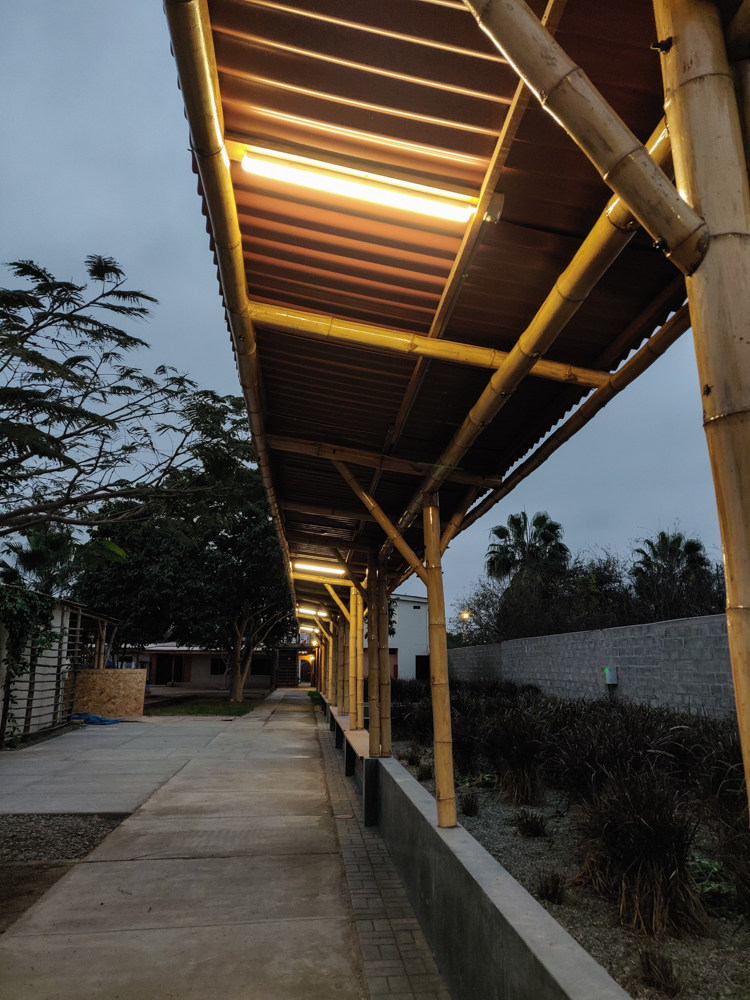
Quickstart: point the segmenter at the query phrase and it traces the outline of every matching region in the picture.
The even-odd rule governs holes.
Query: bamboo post
[[[715,486],[726,575],[728,637],[746,779],[750,787],[750,195],[737,106],[718,7],[704,0],[654,0],[658,39],[671,38],[671,46],[661,56],[667,118],[672,138],[677,187],[705,218],[710,232],[705,259],[686,283],[703,400],[704,423]]]
[[[368,558],[368,694],[369,716],[369,757],[379,757],[381,740],[380,721],[379,635],[377,552],[371,551]]]
[[[339,620],[336,634],[337,640],[337,661],[338,665],[337,680],[337,704],[341,714],[345,714],[345,679],[346,673],[345,650],[345,641],[346,619],[342,616]]]
[[[357,591],[353,585],[350,589],[350,611],[348,694],[349,729],[354,731],[357,727],[356,696],[356,665],[357,657],[356,653],[357,621]]]
[[[389,627],[387,581],[386,565],[379,562],[377,575],[378,643],[380,696],[380,723],[381,757],[391,757],[391,683],[389,649]]]
[[[355,728],[359,730],[364,729],[364,665],[363,661],[364,603],[361,596],[357,591],[356,598],[356,724]]]
[[[428,580],[427,586],[428,596],[430,666],[434,737],[434,759],[438,821],[439,827],[453,827],[457,822],[454,781],[449,688],[447,643],[440,543],[441,537],[439,511],[435,494],[426,494],[423,510],[425,549],[425,562]]]
[[[339,668],[338,659],[338,642],[337,631],[332,621],[331,628],[332,633],[329,647],[331,662],[331,681],[330,700],[332,705],[338,708],[339,704],[338,699],[338,672]]]

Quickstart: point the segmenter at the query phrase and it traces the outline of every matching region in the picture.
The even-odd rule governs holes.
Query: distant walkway
[[[0,938],[0,995],[13,1000],[330,1000],[362,1000],[367,997],[353,913],[324,774],[317,724],[306,691],[275,691],[255,712],[229,723],[161,719],[158,725],[122,726],[70,735],[8,757],[12,763],[38,757],[37,777],[24,785],[23,767],[11,767],[19,783],[5,798],[26,802],[29,811],[79,811],[86,794],[113,797],[106,811],[119,811],[131,769],[137,773],[128,794],[144,796],[143,773],[153,783],[167,781],[88,858],[73,869]],[[124,765],[122,770],[109,770],[109,793],[99,788],[106,772],[98,770],[84,791],[88,765],[107,760]],[[3,801],[4,812],[18,810]],[[157,769],[139,771],[144,762]]]

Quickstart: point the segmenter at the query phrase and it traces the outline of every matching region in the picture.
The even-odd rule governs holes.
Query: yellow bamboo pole
[[[329,648],[331,659],[331,681],[330,700],[332,705],[338,708],[340,704],[338,698],[338,673],[339,669],[338,656],[338,639],[335,626],[332,621],[331,626],[331,640]]]
[[[345,678],[346,674],[345,651],[345,641],[346,619],[343,617],[339,620],[336,632],[337,650],[337,703],[340,713],[344,715],[345,707]]]
[[[580,68],[572,61],[523,0],[463,0],[482,28],[541,102],[543,108],[559,122],[591,161],[610,188],[621,197],[643,227],[658,241],[672,261],[687,275],[699,266],[705,252],[707,229],[702,217],[678,193],[643,145],[607,103]]]
[[[316,339],[355,344],[384,352],[435,359],[440,361],[490,369],[499,368],[507,358],[508,352],[457,342],[436,339],[417,334],[343,320],[336,317],[262,303],[252,303],[251,314],[256,325],[299,334]],[[596,388],[606,379],[606,372],[566,363],[538,359],[532,368],[531,375],[543,379]],[[273,448],[283,448],[286,438],[267,434],[268,445]],[[399,471],[404,460],[390,459],[394,471]]]
[[[349,679],[350,671],[350,643],[351,627],[348,621],[346,622],[343,631],[343,662],[344,666],[343,673],[343,691],[342,714],[350,716],[349,697],[349,687],[350,683]]]
[[[357,688],[357,608],[358,592],[353,585],[350,589],[350,616],[349,639],[349,691],[348,700],[349,730],[357,730],[356,692]]]
[[[207,0],[165,0],[165,8],[180,85],[190,130],[191,143],[207,207],[223,296],[261,478],[275,529],[288,571],[289,554],[271,472],[270,456],[266,438],[255,331],[250,314],[242,241],[227,151],[224,142],[224,126],[217,69]],[[294,592],[293,581],[289,578],[290,588]]]
[[[666,111],[673,142],[676,180],[679,190],[706,218],[710,235],[705,260],[686,282],[703,400],[704,423],[715,486],[726,574],[728,634],[736,703],[746,778],[750,789],[750,195],[738,112],[718,8],[705,0],[653,0],[659,39],[672,38],[671,48],[661,55]]]
[[[349,612],[344,604],[336,593],[331,584],[327,583],[325,585],[327,591],[337,604],[347,622],[350,620]]]
[[[377,569],[377,552],[371,551],[368,560],[368,695],[369,717],[369,753],[371,757],[379,757],[381,740],[380,717],[379,643],[378,639],[379,627]]]
[[[440,544],[440,527],[439,510],[434,494],[427,494],[423,509],[428,601],[429,628],[430,670],[433,716],[434,742],[434,759],[438,821],[439,827],[451,827],[457,824],[454,783],[446,627]]]
[[[378,641],[380,696],[380,723],[381,757],[387,757],[391,756],[392,745],[391,740],[391,682],[389,648],[389,627],[387,581],[386,565],[381,562],[378,566],[377,579],[378,598],[377,602],[378,614]]]
[[[357,591],[356,596],[356,711],[356,729],[360,730],[364,729],[364,673],[363,650],[363,639],[364,623],[363,618],[364,604],[361,596]]]
[[[426,585],[427,581],[426,573],[422,563],[377,503],[361,486],[343,463],[334,460],[333,464],[364,505],[374,516],[392,543]]]

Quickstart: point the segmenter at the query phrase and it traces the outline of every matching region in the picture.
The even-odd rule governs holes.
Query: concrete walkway
[[[285,1000],[362,1000],[366,996],[352,910],[323,769],[316,720],[305,691],[276,691],[253,713],[227,724],[212,735],[196,730],[201,723],[176,720],[132,738],[161,741],[164,762],[175,762],[180,769],[90,855],[59,882],[0,938],[0,996],[21,1000]],[[101,739],[117,740],[117,734],[88,737],[88,730],[74,750],[82,764]],[[105,749],[114,761],[139,760],[137,749],[127,743]],[[14,796],[35,796],[36,792],[20,785]],[[204,745],[186,747],[192,733]],[[76,784],[76,768],[67,771],[71,786]],[[68,736],[51,743],[72,745]]]

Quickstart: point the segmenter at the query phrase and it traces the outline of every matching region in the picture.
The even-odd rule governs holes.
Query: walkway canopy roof
[[[607,377],[676,310],[657,348],[662,349],[687,328],[684,277],[650,234],[641,230],[586,156],[527,88],[463,3],[442,0],[166,0],[173,46],[191,130],[195,165],[265,485],[282,545],[299,562],[330,561],[336,548],[363,573],[369,549],[382,550],[386,535],[331,460],[339,461],[420,552],[419,490],[438,488],[444,524],[492,490],[480,513],[514,484],[501,479],[587,394],[598,394],[564,439],[655,358],[648,350],[618,384]],[[663,94],[652,7],[648,0],[532,0],[531,7],[616,112],[670,174],[669,138],[662,126]],[[544,363],[510,368],[504,355],[533,334]],[[494,368],[497,391],[490,405],[467,416],[486,390]],[[408,565],[393,551],[388,566],[394,583]],[[300,594],[326,596],[319,583],[296,581]],[[740,4],[728,1],[721,9],[727,23]]]

